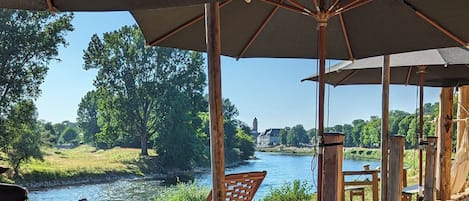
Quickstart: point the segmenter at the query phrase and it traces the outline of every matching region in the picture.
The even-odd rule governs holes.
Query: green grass
[[[128,148],[115,148],[107,150],[97,150],[94,147],[83,145],[76,148],[68,149],[44,148],[44,161],[34,160],[21,166],[20,172],[24,182],[28,182],[47,181],[53,179],[71,179],[86,176],[122,175],[142,175],[147,172],[157,169],[154,163],[155,152],[149,149],[151,157],[139,157],[140,149]],[[4,161],[2,165],[7,165]]]
[[[210,190],[208,187],[200,187],[193,183],[180,183],[178,184],[165,189],[162,194],[158,195],[155,199],[155,201],[205,201],[207,197]]]

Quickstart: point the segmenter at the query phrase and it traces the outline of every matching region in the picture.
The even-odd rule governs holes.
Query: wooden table
[[[345,186],[364,186],[368,185],[372,186],[372,200],[374,201],[378,201],[378,183],[379,181],[378,176],[379,170],[363,170],[359,171],[343,171],[344,181],[344,188],[345,190]],[[371,181],[366,180],[360,181],[345,181],[345,176],[352,176],[355,175],[355,176],[362,175],[371,175],[372,177]]]

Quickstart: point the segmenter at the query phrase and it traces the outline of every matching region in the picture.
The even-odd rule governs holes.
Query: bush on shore
[[[310,192],[312,187],[307,184],[306,181],[301,182],[298,180],[294,180],[293,183],[286,183],[282,186],[278,188],[275,188],[271,189],[268,195],[261,200],[264,201],[307,201],[312,200],[312,196],[313,196]]]
[[[168,188],[160,195],[155,198],[155,201],[205,201],[207,197],[210,190],[209,188],[205,187],[201,187],[197,185],[194,183],[179,183],[175,186],[170,188]]]

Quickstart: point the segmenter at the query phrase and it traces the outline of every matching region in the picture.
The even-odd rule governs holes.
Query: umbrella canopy
[[[201,4],[209,2],[215,2],[218,0],[0,0],[0,7],[14,9],[36,10],[45,11],[43,10],[58,11],[125,11],[135,9],[152,9],[179,6],[184,6],[196,4]]]
[[[469,26],[462,26],[469,18],[469,2],[462,0],[456,0],[449,3],[437,0],[405,0],[401,1],[379,0],[244,0],[226,0],[221,2],[217,10],[215,26],[209,23],[204,24],[204,9],[202,5],[179,8],[172,8],[152,10],[133,10],[132,13],[140,27],[149,45],[155,45],[201,51],[215,47],[213,52],[208,51],[209,63],[209,73],[211,64],[218,66],[215,71],[219,71],[219,54],[238,58],[247,57],[307,58],[319,58],[319,70],[320,74],[318,94],[318,133],[322,138],[324,134],[324,79],[325,59],[352,59],[417,50],[456,46],[468,46],[469,36]],[[325,188],[322,183],[322,148],[318,155],[318,200],[323,200],[322,190],[326,189],[332,194],[325,193],[327,198],[331,200],[341,199],[337,193],[341,187],[337,186]],[[386,201],[387,169],[382,169],[382,199]],[[387,151],[382,151],[383,166],[387,166]],[[214,36],[223,44],[210,43],[210,38]],[[212,35],[205,35],[206,27],[218,27],[212,31],[206,30]],[[383,126],[382,140],[387,138],[387,129]],[[387,140],[382,141],[383,150],[387,150]],[[387,110],[387,105],[383,100],[383,110]],[[213,54],[217,59],[212,61],[209,56]],[[383,99],[387,96],[383,86]],[[213,80],[219,81],[220,77],[214,77]],[[205,19],[211,19],[208,14]],[[383,114],[383,123],[386,121]]]
[[[412,52],[402,53],[390,55],[391,76],[390,80],[391,84],[419,85],[419,78],[416,66],[429,66],[425,70],[425,74],[424,85],[435,87],[448,87],[465,85],[469,84],[469,50],[462,48],[443,48],[441,49],[436,49]],[[367,84],[381,84],[381,74],[384,57],[382,56],[368,58],[352,61],[343,61],[333,66],[326,71],[325,82],[335,86],[342,85]],[[314,75],[302,80],[318,81],[318,75]]]
[[[449,3],[437,0],[421,1],[417,0],[399,1],[375,0],[352,9],[346,4],[354,1],[337,1],[339,5],[335,6],[328,15],[327,32],[327,58],[334,59],[352,59],[417,50],[456,46],[465,46],[469,40],[469,26],[463,26],[469,19],[469,2],[464,0],[456,0]],[[281,0],[229,0],[221,2],[221,54],[237,58],[244,57],[308,58],[318,58],[318,43],[317,20],[318,16],[313,1],[309,0],[290,0],[288,4]],[[133,10],[132,13],[143,32],[148,44],[201,51],[206,51],[205,40],[204,10],[202,5],[181,8],[172,8],[153,10]],[[438,25],[458,39],[454,39],[417,15],[417,13],[422,13]]]

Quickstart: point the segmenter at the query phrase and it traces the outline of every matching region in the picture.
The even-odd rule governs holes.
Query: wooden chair
[[[226,201],[251,201],[253,198],[256,192],[260,186],[265,177],[267,173],[265,170],[261,172],[252,172],[233,174],[225,175],[225,179]],[[212,192],[210,192],[206,200],[207,201],[212,201]]]

